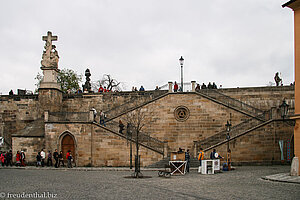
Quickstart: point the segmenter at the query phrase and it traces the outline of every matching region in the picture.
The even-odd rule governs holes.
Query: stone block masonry
[[[123,112],[135,105],[139,105],[146,102],[150,102],[143,105],[142,109],[145,114],[145,125],[142,131],[152,137],[165,142],[165,156],[180,148],[189,149],[194,158],[197,154],[193,141],[200,141],[217,133],[224,130],[227,120],[231,120],[233,126],[238,124],[250,118],[250,117],[238,111],[212,101],[196,93],[170,93],[155,101],[150,101],[157,91],[141,92],[127,92],[96,94],[64,95],[58,92],[54,93],[46,90],[39,95],[21,96],[0,96],[0,132],[11,142],[14,153],[18,150],[26,150],[29,162],[35,161],[35,156],[43,147],[47,150],[62,149],[62,139],[69,134],[74,141],[75,161],[78,166],[129,166],[129,144],[126,139],[93,124],[89,122],[74,122],[70,121],[60,122],[51,121],[42,123],[43,129],[39,125],[39,120],[43,120],[45,108],[55,112],[73,113],[78,112],[88,112],[93,105],[97,110],[110,111],[112,116]],[[278,141],[283,140],[292,142],[293,128],[286,123],[273,122],[229,143],[232,151],[232,161],[238,163],[271,163],[281,162]],[[217,91],[262,110],[268,110],[272,107],[278,108],[284,98],[292,109],[294,105],[294,87],[270,87],[223,89]],[[142,166],[147,166],[163,159],[162,155],[144,147],[141,147]],[[217,148],[221,155],[225,155],[227,145],[223,144]],[[126,113],[114,119],[115,123],[121,120],[126,123]],[[30,127],[35,127],[35,131],[31,131]],[[286,146],[284,146],[284,153],[286,156]],[[133,144],[133,156],[135,150]]]

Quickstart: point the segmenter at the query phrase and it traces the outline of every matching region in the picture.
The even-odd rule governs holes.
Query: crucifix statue
[[[57,41],[58,37],[56,36],[52,36],[52,33],[49,31],[48,30],[47,36],[42,36],[42,40],[46,42],[44,48],[45,49],[43,52],[41,64],[42,64],[42,67],[53,68],[58,68],[58,62],[59,58],[57,50],[55,45],[52,45],[52,41]]]

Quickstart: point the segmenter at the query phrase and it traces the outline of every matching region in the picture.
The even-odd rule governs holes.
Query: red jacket
[[[103,92],[103,87],[100,87],[98,91],[99,92]]]
[[[70,155],[69,151],[66,155],[66,158],[67,160]]]
[[[5,160],[5,158],[3,152],[0,156],[0,159],[3,164]]]
[[[22,154],[18,153],[16,155],[16,161],[20,161],[21,155]]]
[[[174,90],[178,90],[178,84],[175,84],[174,86]]]

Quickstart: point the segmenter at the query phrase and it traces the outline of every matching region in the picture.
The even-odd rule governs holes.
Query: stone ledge
[[[262,177],[262,179],[271,181],[282,182],[289,183],[300,184],[300,176],[290,176],[290,174],[288,173],[282,173],[278,174],[272,175]]]

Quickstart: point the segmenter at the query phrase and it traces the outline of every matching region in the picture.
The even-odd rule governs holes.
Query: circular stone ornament
[[[188,108],[184,106],[179,106],[175,109],[174,114],[176,120],[181,122],[186,121],[189,117],[190,116],[190,112]]]

